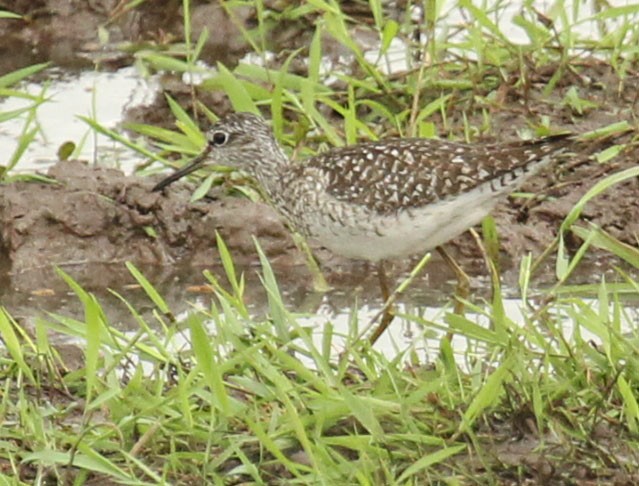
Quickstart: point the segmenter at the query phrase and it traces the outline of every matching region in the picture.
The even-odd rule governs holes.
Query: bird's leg
[[[389,288],[388,280],[385,269],[385,262],[386,261],[382,260],[377,263],[376,268],[382,296],[384,303],[387,303],[391,295],[390,286]]]
[[[381,316],[381,321],[369,337],[370,344],[373,345],[390,324],[394,317],[393,305],[399,296],[408,288],[421,272],[429,261],[432,256],[428,252],[411,271],[407,278],[391,293],[389,288],[384,266],[384,261],[379,262],[377,268],[380,285],[385,302],[382,308],[371,321],[371,325],[375,323]]]
[[[298,248],[303,252],[306,257],[307,266],[312,275],[313,289],[314,291],[323,293],[329,291],[331,288],[324,276],[317,260],[313,254],[306,240],[298,233],[292,232],[294,242]]]
[[[460,266],[454,259],[442,246],[438,246],[436,249],[443,259],[454,272],[457,280],[457,284],[455,292],[455,298],[454,313],[460,315],[464,315],[464,305],[463,301],[468,299],[470,290],[470,280],[468,276]]]
[[[391,294],[385,270],[385,264],[384,260],[380,260],[377,264],[377,272],[381,291],[384,302],[383,312],[380,323],[374,330],[369,339],[371,347],[385,331],[392,321],[394,317],[393,307],[391,299]]]

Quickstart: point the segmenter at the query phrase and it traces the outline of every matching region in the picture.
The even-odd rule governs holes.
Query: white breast
[[[353,214],[353,207],[339,207],[342,203],[336,203],[330,217],[325,214],[318,215],[314,218],[307,218],[307,229],[310,236],[335,253],[351,258],[375,261],[397,258],[423,253],[447,242],[477,224],[490,213],[501,193],[496,193],[489,187],[483,185],[467,193],[452,199],[441,201],[419,208],[404,210],[395,215],[379,216],[360,208]]]

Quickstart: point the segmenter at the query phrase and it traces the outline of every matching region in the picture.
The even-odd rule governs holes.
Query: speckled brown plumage
[[[471,190],[483,183],[492,182],[495,190],[527,172],[541,156],[559,149],[571,142],[566,134],[535,141],[515,142],[504,144],[471,145],[431,139],[390,139],[334,149],[314,157],[304,163],[304,167],[313,167],[326,172],[328,180],[327,192],[343,202],[367,206],[379,213],[389,214],[407,208],[415,208]]]

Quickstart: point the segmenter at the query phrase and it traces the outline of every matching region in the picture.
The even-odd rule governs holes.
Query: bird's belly
[[[445,243],[480,222],[490,212],[496,201],[496,194],[487,194],[482,191],[473,191],[453,199],[436,202],[420,208],[413,208],[391,215],[378,215],[370,214],[351,221],[325,217],[317,219],[315,224],[309,225],[308,235],[333,252],[351,258],[375,261],[405,257],[427,251]]]

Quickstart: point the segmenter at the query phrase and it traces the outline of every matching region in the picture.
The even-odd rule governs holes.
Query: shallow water
[[[57,150],[65,142],[72,141],[79,147],[73,158],[84,159],[103,166],[120,168],[126,172],[131,172],[136,164],[141,162],[139,155],[104,136],[93,132],[87,124],[78,117],[82,116],[94,119],[107,128],[117,129],[122,121],[125,109],[150,103],[158,90],[155,78],[143,79],[134,67],[126,67],[114,72],[81,71],[71,72],[51,69],[46,84],[28,83],[21,88],[29,94],[36,95],[44,92],[50,101],[43,103],[37,110],[38,121],[41,127],[41,132],[34,143],[30,144],[13,173],[27,173],[44,170],[57,161]],[[0,124],[0,145],[5,148],[6,153],[11,153],[15,148],[25,121],[20,118]],[[9,111],[29,106],[31,101],[18,98],[9,98],[0,104],[0,111]]]
[[[343,351],[347,336],[364,336],[376,326],[370,324],[382,306],[377,278],[373,271],[365,266],[358,266],[341,275],[334,270],[329,276],[334,289],[326,293],[314,292],[309,286],[309,276],[305,268],[273,268],[287,309],[294,315],[298,326],[313,328],[313,345],[322,350],[327,325],[332,330],[331,355],[336,359]],[[451,273],[442,262],[434,261],[398,300],[395,319],[374,347],[390,360],[402,353],[411,353],[422,363],[432,362],[440,351],[441,342],[447,333],[446,315],[452,312],[455,282]],[[152,328],[160,328],[158,310],[123,265],[92,265],[88,266],[67,266],[62,269],[83,284],[84,289],[95,294],[106,315],[110,325],[125,332],[135,333],[140,329],[137,321],[117,295],[122,296],[146,321]],[[47,314],[51,313],[84,320],[84,311],[80,300],[52,270],[38,270],[17,276],[18,287],[0,285],[0,300],[10,313],[28,328],[32,327],[38,315],[50,320]],[[194,309],[209,309],[212,303],[217,305],[216,298],[207,285],[201,269],[184,265],[176,267],[139,267],[180,320]],[[246,286],[244,301],[256,322],[266,320],[269,310],[267,296],[261,282],[261,269],[257,266],[236,269],[245,276]],[[485,354],[482,344],[454,334],[452,348],[458,364],[466,369],[473,367],[474,359]],[[517,325],[526,325],[522,312],[523,304],[515,287],[506,287],[503,291],[505,315]],[[472,278],[471,302],[480,308],[490,309],[489,280],[482,276]],[[628,301],[624,318],[625,331],[636,335],[639,320],[639,302]],[[488,329],[491,320],[486,316],[467,310],[466,318]],[[224,271],[220,266],[207,269],[230,291]],[[177,334],[170,346],[178,350],[186,345],[186,335]],[[582,338],[601,345],[601,338],[580,328]],[[564,315],[564,334],[569,337],[574,331],[574,324]],[[52,343],[75,343],[74,339],[52,336]],[[517,279],[516,271],[506,271],[503,280],[513,282]],[[533,301],[544,294],[544,290],[532,290]],[[37,288],[35,283],[47,281],[51,286]],[[209,322],[210,332],[216,333],[215,323]],[[598,301],[586,299],[590,306],[596,306]],[[550,282],[553,276],[546,274]]]

